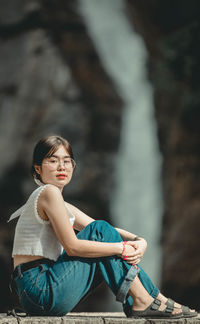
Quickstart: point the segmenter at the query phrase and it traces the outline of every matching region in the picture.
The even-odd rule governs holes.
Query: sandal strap
[[[154,299],[153,303],[151,305],[151,309],[154,310],[158,310],[161,304],[161,301],[157,299]]]
[[[174,314],[172,313],[173,309],[170,307],[166,307],[165,309],[161,310],[159,310],[160,304],[161,306],[161,301],[155,298],[151,305],[144,310],[140,311],[134,310],[132,310],[129,317],[134,318],[158,318],[162,319],[163,318],[170,319],[175,318],[177,319],[182,317],[183,315],[182,311],[180,314]]]
[[[166,303],[167,306],[173,308],[174,310],[174,304],[175,304],[174,300],[173,300],[170,298],[169,297]]]
[[[174,309],[174,308],[168,306],[164,309],[166,310],[162,310],[166,313],[172,313]]]
[[[174,309],[181,309],[184,316],[185,315],[191,315],[193,313],[195,312],[192,312],[191,312],[190,308],[187,306],[183,305],[182,304],[180,308],[179,307],[175,307],[175,305],[174,307],[175,301],[170,298],[169,297],[166,303],[167,307],[172,308],[172,312]],[[193,314],[195,315],[197,313]]]
[[[181,305],[181,306],[183,313],[186,312],[190,312],[190,308],[187,306]]]
[[[161,301],[157,299],[155,299],[152,304],[151,306],[151,310],[155,311],[159,310],[160,304],[161,306]],[[173,312],[174,308],[171,308],[173,307],[167,305],[165,309],[162,311],[165,313],[171,314]]]

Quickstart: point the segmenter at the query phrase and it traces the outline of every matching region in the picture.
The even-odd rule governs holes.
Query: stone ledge
[[[200,324],[200,314],[194,318],[186,318],[174,320],[166,320],[159,319],[155,320],[137,319],[129,319],[125,317],[124,313],[118,313],[112,312],[114,313],[69,313],[65,316],[61,317],[27,317],[15,318],[11,316],[7,316],[6,314],[0,314],[0,324],[17,324],[21,323],[26,324],[81,324],[126,324],[130,323],[134,324],[165,324],[169,323],[178,324]]]

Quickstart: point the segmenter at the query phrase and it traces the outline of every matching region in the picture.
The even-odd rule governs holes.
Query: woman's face
[[[41,179],[44,184],[52,184],[56,186],[62,191],[63,187],[69,183],[72,177],[74,167],[73,165],[73,161],[70,156],[66,149],[62,144],[58,148],[51,157],[43,159],[42,164],[41,166],[35,166],[36,172],[41,175],[40,176]]]

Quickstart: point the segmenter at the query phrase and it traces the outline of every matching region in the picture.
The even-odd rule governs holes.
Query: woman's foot
[[[145,296],[145,299],[143,296],[135,297],[134,299],[134,303],[132,309],[134,311],[144,311],[156,300],[149,295],[147,296]],[[167,309],[167,307],[165,303],[161,301],[157,298],[160,302],[160,304],[158,308],[159,311],[163,311]],[[182,314],[182,309],[180,308],[174,308],[171,313],[173,315],[178,315]]]
[[[168,299],[169,298],[167,298],[162,294],[160,292],[156,298],[160,300],[162,303],[166,304]],[[180,304],[176,302],[174,302],[174,308],[181,308],[181,304]]]
[[[136,307],[133,307],[131,312],[129,312],[128,317],[135,318],[152,318],[168,319],[178,319],[183,317],[183,311],[182,313],[181,309],[174,309],[165,305],[166,304],[162,304],[160,300],[156,299],[153,299],[153,301],[149,306],[142,310],[135,310]],[[135,299],[134,302],[135,304]]]
[[[136,276],[132,283],[129,293],[133,299],[134,301],[132,311],[144,311],[153,303],[155,299],[149,295],[149,294],[142,284],[141,283],[138,277],[139,276]],[[180,308],[175,308],[170,310],[173,315],[177,315],[182,314],[182,309]],[[161,299],[159,306],[159,311],[164,311],[167,307],[165,303],[166,302],[164,299],[164,303]],[[164,296],[160,294],[161,296],[159,297],[163,298]]]
[[[195,310],[194,309],[190,309],[189,307],[182,305],[176,302],[169,298],[167,298],[162,294],[160,292],[156,298],[160,300],[160,301],[166,305],[173,307],[175,309],[181,309],[183,311],[183,315],[188,315],[192,316],[192,315],[196,316],[197,314]]]

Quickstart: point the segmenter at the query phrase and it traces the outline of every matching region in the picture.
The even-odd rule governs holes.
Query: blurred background
[[[36,187],[30,175],[30,169],[33,146],[43,135],[58,134],[67,138],[72,145],[77,163],[77,168],[71,182],[64,192],[65,200],[75,205],[95,219],[105,219],[117,227],[121,227],[146,238],[148,242],[148,248],[141,265],[165,294],[183,303],[199,309],[200,291],[200,258],[199,254],[200,228],[200,98],[199,90],[200,78],[199,58],[200,54],[200,3],[196,0],[147,0],[59,0],[1,0],[0,5],[0,140],[1,158],[0,181],[0,311],[4,312],[16,302],[16,296],[9,293],[8,285],[12,268],[11,254],[15,222],[7,223],[10,214],[22,205]],[[104,284],[91,296],[76,307],[74,311],[121,311],[121,306]]]

